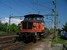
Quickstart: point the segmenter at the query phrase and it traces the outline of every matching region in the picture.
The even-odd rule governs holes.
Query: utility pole
[[[48,14],[43,16],[54,16],[54,39],[55,37],[57,41],[56,35],[57,37],[57,29],[56,31],[57,27],[57,17],[58,15],[56,9],[56,0],[55,0],[51,3],[53,3],[54,7],[52,10],[53,14]]]
[[[9,29],[8,29],[10,33],[10,27],[11,19],[11,15],[9,18]]]
[[[54,8],[52,9],[54,16],[54,37],[55,39],[57,35],[56,30],[57,21],[57,17],[56,6],[56,0],[53,1]]]

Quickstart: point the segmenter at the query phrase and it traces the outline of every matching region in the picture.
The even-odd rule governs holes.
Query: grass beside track
[[[0,35],[8,35],[17,34],[13,32],[8,32],[0,31]]]
[[[0,35],[2,35],[6,33],[2,31],[1,32],[0,30]]]
[[[53,39],[51,45],[54,46],[54,44],[60,43],[61,44],[67,44],[67,40],[65,39],[63,39],[59,36],[57,36],[57,40],[55,39]]]

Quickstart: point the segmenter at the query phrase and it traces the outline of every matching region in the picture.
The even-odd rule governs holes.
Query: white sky
[[[22,20],[15,18],[11,18],[11,24],[14,23],[17,25],[22,21]],[[7,23],[5,22],[9,23],[9,19],[10,18],[6,17],[2,19],[1,20],[2,23]]]

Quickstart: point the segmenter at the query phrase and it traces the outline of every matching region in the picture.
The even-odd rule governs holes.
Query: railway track
[[[8,43],[9,42],[13,42],[13,41],[15,38],[16,37],[19,35],[7,35],[5,36],[0,36],[0,44]]]
[[[13,38],[19,36],[17,35],[4,35],[2,36],[1,34],[0,39],[5,38]]]
[[[7,35],[5,36],[0,36],[0,50],[21,50],[28,47],[29,46],[34,44],[35,43],[24,44],[26,43],[20,42],[14,42],[14,38],[18,36],[19,35]],[[52,35],[50,35],[50,36],[45,38],[51,38],[49,37],[51,36],[52,38]],[[37,41],[37,43],[38,43],[38,42]]]
[[[2,48],[2,50],[20,50],[18,49],[22,50],[22,46],[23,46],[22,42],[17,42],[15,43],[8,43],[8,46],[6,43],[5,47]]]
[[[11,46],[19,44],[19,42],[15,43],[14,42],[14,38],[18,36],[19,35],[3,35],[5,36],[0,36],[0,50],[4,50],[3,49],[8,47]]]
[[[26,44],[22,42],[16,41],[18,42],[14,42],[14,38],[18,36],[19,35],[7,35],[5,36],[1,36],[0,39],[0,50],[21,50],[27,46],[31,44],[32,43]]]

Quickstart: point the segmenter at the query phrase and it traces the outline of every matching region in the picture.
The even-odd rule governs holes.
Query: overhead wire
[[[37,7],[40,6],[44,8],[44,9],[51,10],[53,8],[50,8],[40,3],[38,3],[38,0],[36,3],[32,3]]]
[[[26,4],[23,2],[23,0],[20,0],[21,3],[24,4],[27,7],[29,8],[29,5],[31,9],[33,9],[34,11],[38,11],[38,9],[34,9],[35,6],[32,5],[32,3],[29,3],[28,5],[27,3]],[[47,7],[47,8],[45,7],[46,9],[50,9],[51,10],[50,8]],[[43,8],[44,6],[41,5]],[[31,7],[31,5],[34,7]],[[16,0],[19,1],[19,0]],[[27,4],[27,5],[26,5]],[[30,5],[29,4],[30,4]]]
[[[34,3],[34,0],[33,3],[30,2],[29,4],[26,5],[22,0],[20,0],[27,7],[29,8],[29,5],[31,9],[33,9],[34,11],[39,11],[40,9],[35,8],[36,5],[38,6],[37,4]],[[44,7],[45,9],[51,10],[51,8],[48,8],[47,6],[46,7],[41,5],[38,5]],[[32,4],[35,4],[35,5],[32,5]],[[32,8],[31,6],[33,6]],[[29,4],[30,4],[30,5]]]
[[[0,4],[4,5],[4,7],[6,7],[16,12],[18,12],[18,11],[9,5],[1,1],[0,0]],[[11,10],[10,12],[11,14],[9,15],[12,15],[13,14]]]
[[[0,0],[0,4],[2,4],[11,9],[13,8],[11,7],[10,6],[6,4],[1,1]]]
[[[5,5],[11,9],[16,10],[14,9],[10,6],[5,3],[4,4],[1,0],[0,3],[3,3],[1,4]],[[40,4],[37,4],[40,6],[41,5],[43,7],[45,7]],[[46,8],[51,10],[51,8],[47,8],[49,7]],[[25,7],[27,7],[31,5],[31,4],[27,6]],[[31,8],[33,9],[32,6]],[[19,0],[21,1],[23,0]],[[24,3],[24,2],[23,1],[23,3]],[[36,11],[36,10],[35,9],[35,11]]]
[[[22,0],[20,0],[22,4],[23,3],[23,5],[25,5],[27,8],[30,8],[33,9],[34,11],[37,11],[37,10],[35,10],[33,7],[30,6],[31,4],[29,5],[29,3],[28,4],[27,3],[25,4]],[[26,5],[27,4],[27,5]],[[30,6],[30,7],[29,6]]]

